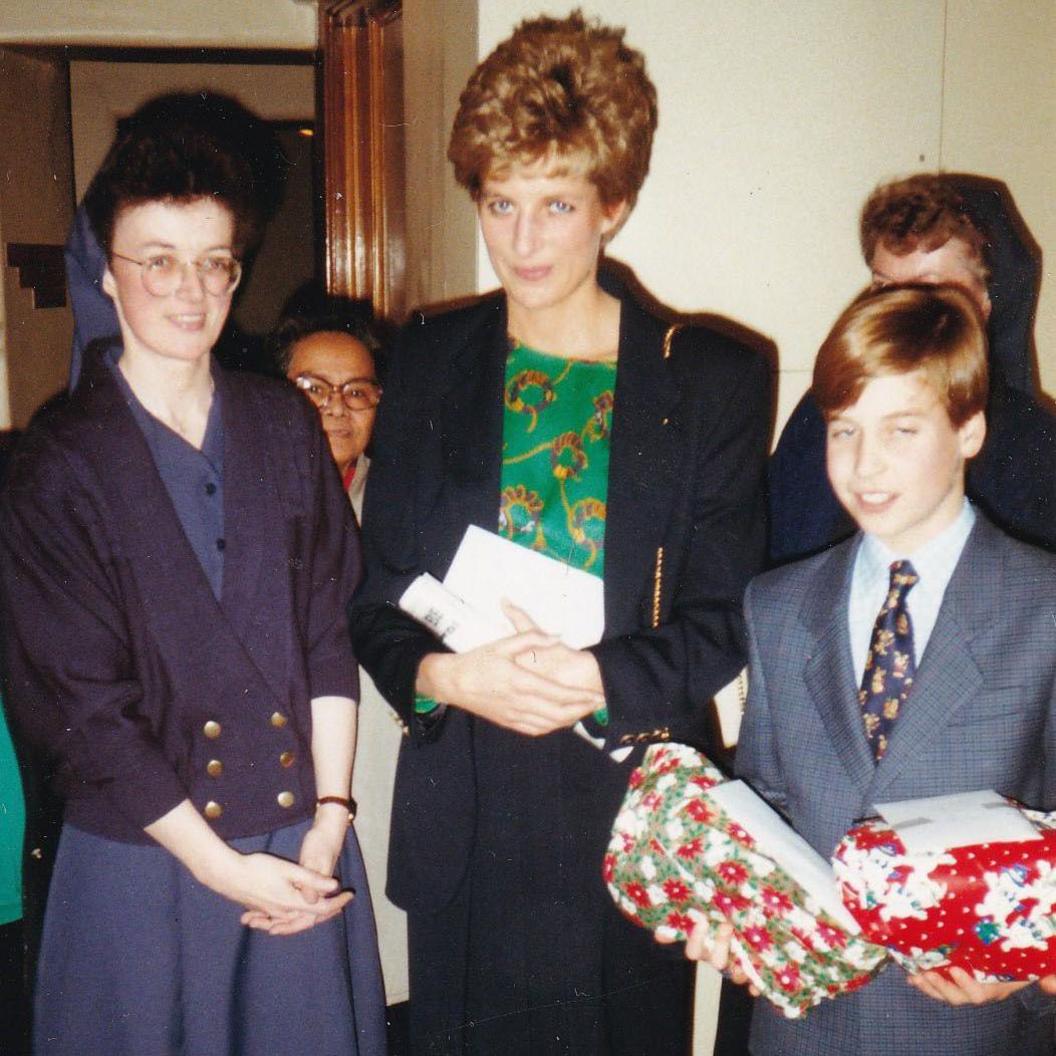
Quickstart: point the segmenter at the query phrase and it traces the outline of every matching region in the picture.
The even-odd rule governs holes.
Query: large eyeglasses
[[[139,266],[142,282],[147,292],[153,296],[162,297],[174,294],[182,282],[185,268],[193,267],[205,291],[214,296],[222,296],[233,290],[239,282],[242,271],[240,262],[232,256],[225,254],[206,255],[191,262],[184,261],[171,254],[152,255],[142,260],[132,258],[113,251],[111,256]]]
[[[351,379],[339,385],[334,385],[324,379],[308,373],[303,373],[294,378],[294,383],[321,411],[326,410],[335,396],[339,396],[345,407],[351,411],[365,411],[378,406],[382,393],[382,387],[373,379]]]

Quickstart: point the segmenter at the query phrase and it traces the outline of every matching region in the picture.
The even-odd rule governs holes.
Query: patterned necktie
[[[891,563],[889,591],[876,619],[858,697],[863,716],[867,737],[872,747],[875,761],[879,761],[886,751],[891,730],[909,694],[915,675],[915,662],[912,624],[906,604],[907,593],[920,579],[909,561],[900,560]]]

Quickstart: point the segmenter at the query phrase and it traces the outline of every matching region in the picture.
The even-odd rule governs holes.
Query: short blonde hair
[[[656,90],[646,73],[644,55],[624,44],[624,29],[604,26],[596,19],[587,20],[578,9],[564,19],[541,17],[525,21],[476,68],[461,96],[447,152],[459,183],[478,201],[485,178],[503,174],[513,165],[529,165],[544,159],[554,162],[555,172],[572,171],[583,174],[597,187],[603,205],[633,204],[647,173],[657,118]]]
[[[878,377],[923,370],[928,381],[942,401],[952,424],[958,428],[976,413],[985,409],[988,389],[987,340],[984,322],[975,302],[961,290],[953,286],[911,285],[888,287],[863,294],[844,311],[821,346],[814,366],[812,394],[827,421],[857,401],[866,383]]]

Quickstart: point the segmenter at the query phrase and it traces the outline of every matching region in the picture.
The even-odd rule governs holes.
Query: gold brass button
[[[209,819],[216,819],[220,817],[222,813],[222,808],[220,804],[214,801],[210,801],[205,804],[204,811],[204,815]]]
[[[277,801],[280,806],[287,809],[293,806],[295,801],[295,797],[293,793],[287,790],[284,790],[277,794]]]
[[[217,759],[211,759],[206,765],[206,771],[208,775],[214,778],[221,776],[223,769],[223,765],[221,761]]]
[[[210,739],[216,739],[220,736],[222,729],[220,723],[213,720],[208,720],[203,727],[203,732],[206,737]]]
[[[285,751],[280,754],[279,759],[280,765],[285,768],[291,767],[295,761],[295,754],[291,751]]]
[[[282,728],[286,726],[288,721],[287,717],[283,713],[276,711],[271,715],[270,720],[271,725],[276,728]]]

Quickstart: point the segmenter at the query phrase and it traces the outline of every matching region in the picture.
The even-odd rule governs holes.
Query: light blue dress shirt
[[[861,684],[875,621],[889,589],[891,562],[901,559],[909,559],[920,579],[907,594],[907,605],[913,629],[915,662],[919,666],[934,627],[946,589],[976,519],[974,511],[966,498],[958,516],[945,530],[911,553],[894,553],[874,535],[864,534],[855,559],[848,606],[848,616],[851,651],[857,685]]]

